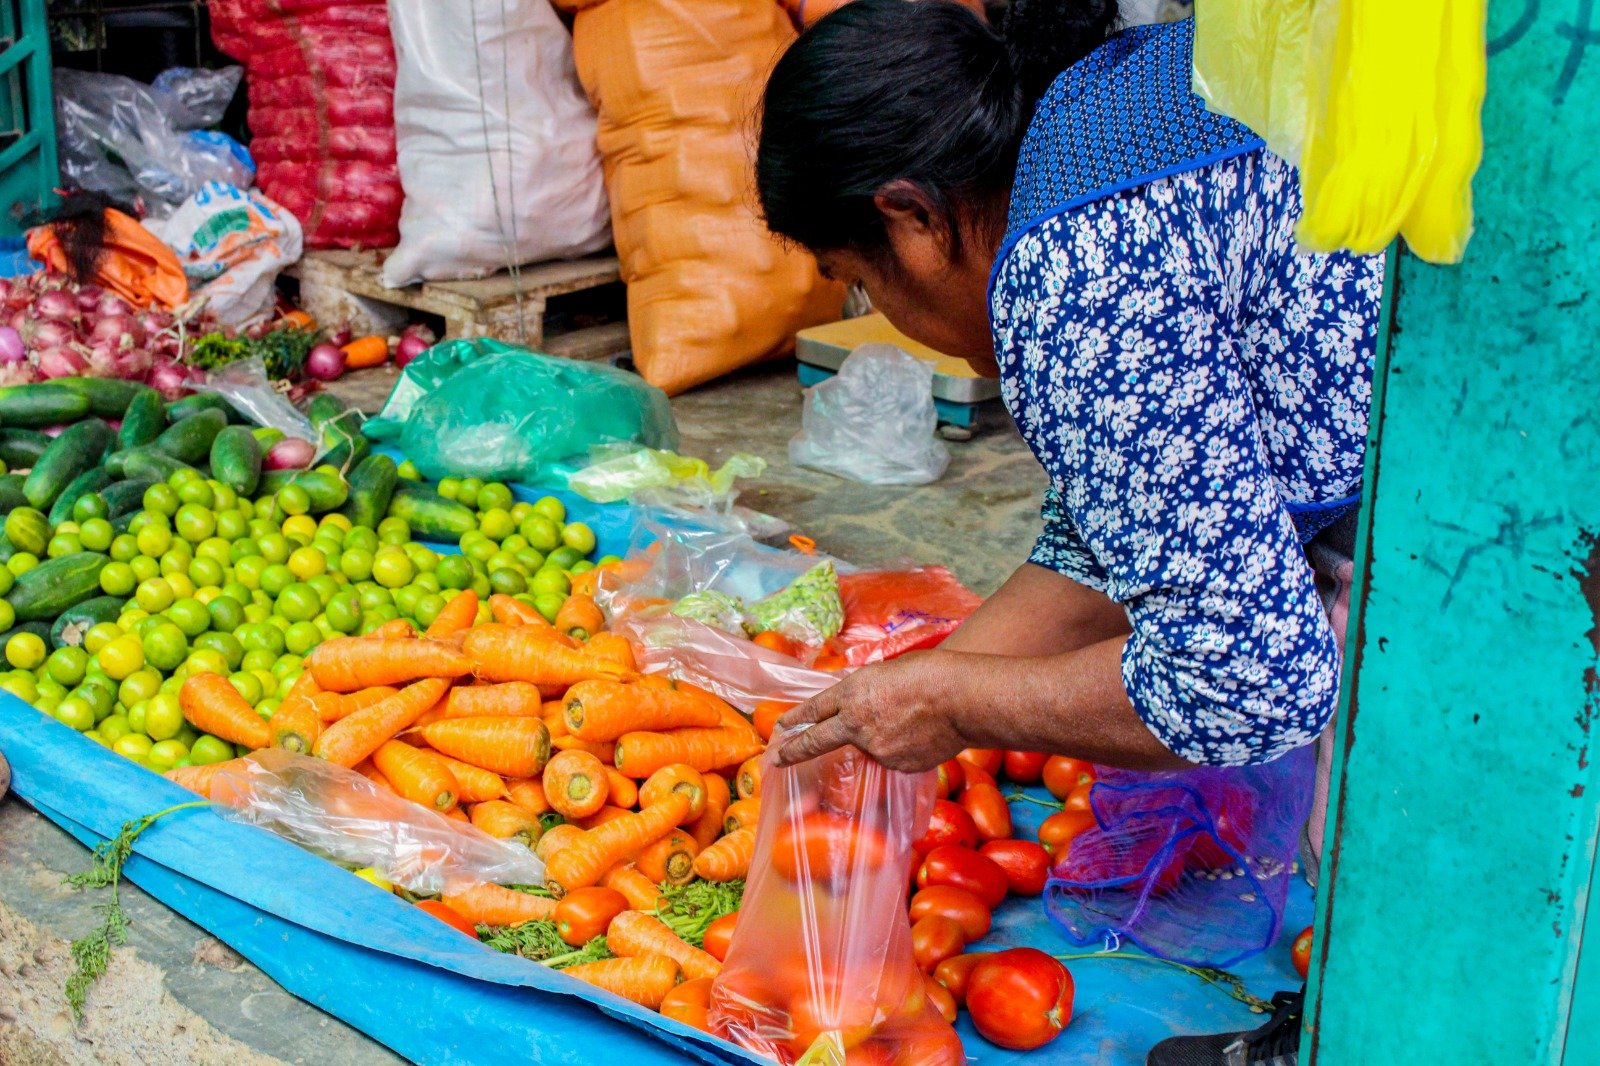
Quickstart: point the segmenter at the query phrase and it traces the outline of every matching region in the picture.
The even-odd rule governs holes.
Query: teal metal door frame
[[[1303,1047],[1307,1061],[1329,1066],[1363,1063],[1600,1064],[1600,946],[1580,952],[1586,914],[1600,899],[1594,868],[1600,802],[1600,487],[1600,166],[1600,3],[1595,0],[1491,0],[1489,87],[1484,111],[1485,159],[1475,181],[1477,229],[1461,266],[1433,268],[1403,253],[1394,265],[1374,387],[1373,425],[1358,575],[1317,918],[1317,939]]]

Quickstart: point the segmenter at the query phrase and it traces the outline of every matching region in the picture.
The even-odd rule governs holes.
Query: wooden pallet
[[[550,299],[620,281],[619,261],[611,255],[525,266],[516,277],[506,272],[477,280],[429,282],[398,289],[384,287],[378,279],[382,253],[371,251],[310,251],[287,273],[300,281],[299,305],[319,322],[347,324],[356,333],[387,332],[398,328],[410,310],[443,317],[446,337],[486,336],[573,358],[603,359],[629,350],[626,323],[613,323],[547,336],[544,322]]]

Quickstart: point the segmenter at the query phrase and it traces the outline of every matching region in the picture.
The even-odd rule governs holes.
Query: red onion
[[[115,352],[113,363],[114,367],[113,376],[129,380],[141,380],[152,367],[152,357],[150,352],[140,347],[134,347]]]
[[[46,320],[38,322],[31,322],[21,331],[29,347],[36,351],[65,346],[76,342],[76,334],[73,328],[65,322],[56,320]]]
[[[37,370],[32,363],[24,361],[20,363],[0,365],[0,386],[8,386],[33,383],[40,380]]]
[[[344,326],[329,336],[326,342],[336,347],[342,347],[350,342],[353,338],[352,330],[348,326]]]
[[[131,315],[112,314],[96,320],[89,334],[89,343],[110,342],[114,348],[125,350],[141,344],[144,339],[143,331],[138,321]]]
[[[46,378],[80,376],[88,365],[84,357],[68,347],[48,347],[39,352],[37,363],[41,374]]]
[[[169,361],[155,363],[146,382],[169,400],[175,400],[188,391],[187,386],[188,376],[182,365]]]
[[[315,455],[315,446],[309,441],[300,438],[288,437],[274,444],[264,459],[264,468],[269,470],[300,469],[309,466]]]
[[[16,287],[10,278],[0,278],[0,303],[4,303],[11,300],[16,293]]]
[[[132,308],[123,298],[114,293],[108,291],[101,294],[95,308],[96,313],[102,316],[117,315],[127,315],[132,313]]]
[[[70,320],[78,317],[79,311],[77,301],[71,294],[61,290],[51,290],[40,294],[33,304],[33,311],[41,318],[55,320]]]
[[[395,360],[397,367],[403,368],[437,342],[437,336],[431,328],[424,324],[417,323],[408,326],[403,330],[396,347]]]
[[[305,365],[307,374],[319,380],[330,381],[338,379],[344,372],[346,364],[346,355],[340,348],[328,342],[323,342],[314,346],[308,354]]]
[[[98,286],[91,285],[82,287],[78,290],[75,298],[79,309],[84,312],[90,312],[96,309],[100,299],[105,291]]]
[[[151,310],[147,310],[138,314],[136,320],[147,338],[165,330],[171,325],[171,316],[164,313]]]
[[[0,326],[0,365],[9,365],[26,361],[26,349],[19,331],[10,326]]]

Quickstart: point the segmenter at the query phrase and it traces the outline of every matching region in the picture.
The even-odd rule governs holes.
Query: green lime
[[[326,607],[333,597],[341,591],[343,587],[333,576],[326,574],[321,574],[308,579],[305,583],[315,590],[322,606]]]
[[[460,555],[449,555],[441,558],[434,572],[434,576],[439,583],[440,587],[455,590],[465,589],[470,586],[474,570],[468,559]]]
[[[183,631],[176,624],[158,619],[143,636],[142,643],[146,662],[162,671],[170,671],[177,668],[188,655],[188,641]]]
[[[161,568],[157,559],[147,555],[139,554],[129,561],[129,565],[132,569],[137,580],[141,582],[161,576]]]
[[[206,734],[201,736],[190,746],[189,759],[193,765],[208,765],[226,761],[235,757],[232,745],[213,736]]]
[[[373,573],[374,557],[372,552],[363,548],[347,548],[340,555],[339,570],[353,582],[367,582]]]
[[[147,512],[154,512],[170,517],[176,513],[181,503],[176,491],[167,483],[157,483],[146,489],[142,497],[142,509]]]
[[[210,627],[218,632],[231,633],[244,622],[244,607],[241,601],[224,592],[214,598],[206,605],[210,620]]]
[[[477,495],[477,505],[481,511],[487,512],[495,509],[508,510],[512,507],[514,499],[512,491],[506,484],[498,482],[491,482],[482,486]]]
[[[172,586],[168,580],[162,577],[151,577],[140,582],[133,596],[140,607],[153,614],[165,611],[176,599]]]
[[[15,609],[8,601],[0,600],[0,632],[7,631],[15,625]]]
[[[559,499],[549,496],[545,496],[534,502],[533,507],[535,511],[557,523],[565,522],[566,517],[566,507]]]
[[[136,541],[141,554],[147,557],[156,558],[167,552],[171,547],[173,539],[172,532],[163,526],[152,523],[139,530],[136,535]]]
[[[529,574],[534,573],[545,566],[547,559],[544,553],[531,547],[524,547],[514,551],[514,556],[521,568]]]
[[[215,632],[206,632],[196,638],[193,645],[196,650],[209,650],[223,657],[229,669],[238,669],[246,652],[241,641],[234,634]]]
[[[422,476],[419,470],[412,461],[407,460],[399,464],[397,470],[397,474],[400,478],[413,481],[418,481],[422,480]]]
[[[197,587],[219,587],[225,581],[225,570],[223,565],[213,558],[198,556],[191,561],[186,574]]]
[[[116,537],[111,523],[103,517],[91,517],[83,521],[79,534],[79,538],[85,549],[100,552],[106,552]]]
[[[478,494],[483,486],[482,480],[475,477],[461,479],[454,497],[456,501],[468,507],[476,508],[478,504]]]
[[[387,545],[403,545],[412,539],[409,524],[403,519],[396,517],[387,517],[380,521],[376,531],[381,543]]]
[[[266,670],[271,669],[279,659],[273,653],[261,648],[246,650],[240,662],[240,669],[249,671]]]
[[[582,553],[571,547],[563,546],[549,553],[546,566],[566,570],[582,559]]]
[[[84,732],[94,728],[95,723],[93,711],[87,702],[79,698],[70,696],[60,702],[53,712],[53,716],[59,721],[77,731]]]
[[[349,634],[357,631],[361,623],[362,611],[360,594],[353,589],[336,595],[326,606],[325,611],[330,625],[339,632]]]
[[[114,622],[103,622],[95,625],[85,632],[82,643],[85,649],[91,656],[95,656],[104,646],[124,634],[125,630]]]
[[[442,497],[448,500],[457,500],[461,479],[453,477],[445,477],[439,481],[436,487],[436,492]]]
[[[387,588],[398,588],[409,584],[415,575],[415,566],[403,550],[393,547],[386,547],[379,550],[375,556],[372,571],[373,579],[380,585]]]
[[[165,741],[177,737],[185,724],[179,697],[169,693],[160,693],[150,698],[145,708],[144,721],[144,732],[155,741]]]
[[[561,540],[563,545],[576,551],[581,558],[593,552],[596,546],[596,536],[592,529],[586,523],[574,522],[564,526],[561,532]]]
[[[14,577],[20,576],[38,566],[40,561],[36,554],[24,551],[18,551],[7,560],[5,565]]]
[[[228,674],[232,667],[224,654],[213,648],[200,648],[191,652],[181,667],[191,675],[203,673]]]
[[[172,768],[178,760],[187,756],[188,750],[182,743],[174,739],[164,739],[154,743],[146,757],[149,766],[158,772],[164,772]]]
[[[248,522],[240,511],[234,510],[220,510],[216,512],[216,536],[228,542],[236,541],[246,536],[248,529]]]
[[[271,563],[285,563],[293,549],[287,537],[280,532],[274,531],[264,535],[256,537],[256,543],[261,556]]]
[[[109,508],[103,496],[97,492],[92,492],[80,497],[74,503],[72,509],[72,520],[83,523],[93,519],[104,519],[109,512]]]
[[[389,590],[370,582],[364,582],[357,585],[357,590],[363,610],[369,610],[381,605],[394,605],[394,594]]]
[[[292,552],[287,562],[288,567],[296,578],[303,581],[324,573],[328,567],[325,553],[314,547],[303,547]]]
[[[260,583],[261,591],[267,595],[275,598],[281,594],[283,590],[296,582],[295,574],[287,565],[280,563],[274,563],[265,568],[261,574]]]
[[[553,623],[566,599],[565,595],[550,593],[540,593],[535,596],[535,607],[546,620]]]
[[[185,503],[174,516],[174,528],[180,537],[192,544],[196,544],[214,535],[216,528],[216,517],[209,508],[195,503]]]
[[[498,543],[516,532],[517,527],[508,510],[496,507],[481,512],[479,519],[479,528],[486,537]]]
[[[565,573],[551,566],[547,566],[534,574],[530,581],[530,588],[536,596],[543,594],[554,594],[564,599],[570,591],[570,581]]]
[[[525,592],[528,587],[527,579],[518,569],[510,568],[503,568],[489,572],[489,578],[490,589],[495,593],[514,595]]]
[[[422,597],[417,601],[413,616],[418,624],[424,627],[430,626],[445,606],[445,599],[437,594],[429,594]]]
[[[113,714],[99,723],[96,729],[104,740],[110,744],[131,732],[126,715],[122,714]]]
[[[126,707],[130,707],[134,704],[154,697],[160,690],[163,680],[159,672],[147,666],[136,671],[123,680],[118,690],[117,699]],[[143,654],[141,646],[140,658],[142,661]]]
[[[198,476],[193,478],[188,478],[182,483],[175,486],[180,500],[185,504],[194,504],[207,508],[211,508],[217,503],[215,491],[210,482]]]
[[[276,611],[284,617],[295,622],[312,620],[322,610],[322,601],[315,588],[303,583],[295,583],[282,590],[276,601]]]
[[[520,535],[525,539],[530,547],[544,554],[560,546],[560,529],[555,520],[542,513],[536,513],[523,521],[519,530]]]
[[[302,656],[322,642],[321,631],[310,621],[298,621],[291,625],[284,634],[287,649],[294,654]]]
[[[51,653],[46,663],[46,671],[51,678],[63,686],[73,686],[79,683],[83,678],[89,655],[80,647],[64,646]]]
[[[354,527],[343,535],[342,542],[342,549],[347,552],[353,549],[359,549],[369,553],[376,552],[380,545],[377,532],[371,528],[363,527]]]
[[[96,657],[108,676],[120,681],[129,678],[145,666],[145,658],[141,642],[138,636],[131,634],[124,634],[101,648]]]
[[[206,605],[191,597],[185,597],[177,600],[163,612],[169,620],[178,626],[188,638],[193,638],[210,628],[211,619],[209,610]]]

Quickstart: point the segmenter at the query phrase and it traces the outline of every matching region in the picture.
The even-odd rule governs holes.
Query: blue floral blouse
[[[1291,511],[1349,498],[1360,491],[1383,268],[1381,257],[1296,254],[1293,232],[1302,206],[1297,176],[1289,165],[1262,149],[1098,200],[1039,223],[1018,240],[996,269],[991,312],[1004,398],[1023,435],[1052,480],[1042,508],[1046,526],[1030,560],[1107,594],[1126,609],[1133,629],[1122,660],[1126,690],[1139,715],[1164,745],[1191,762],[1220,766],[1266,762],[1313,741],[1331,718],[1337,704],[1339,657]]]

